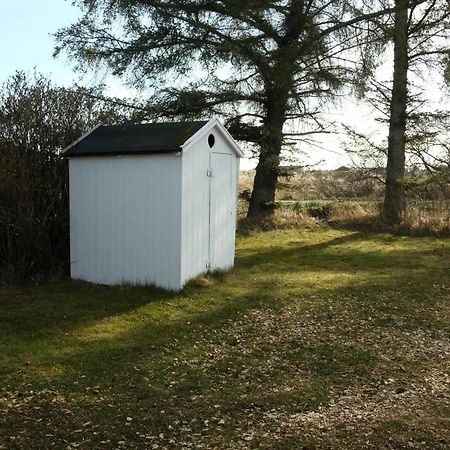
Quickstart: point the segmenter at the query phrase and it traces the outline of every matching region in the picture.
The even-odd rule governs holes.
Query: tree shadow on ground
[[[401,225],[386,225],[378,214],[359,217],[353,217],[346,219],[339,219],[328,221],[327,225],[336,230],[367,233],[388,233],[394,236],[423,237],[448,238],[450,235],[450,229],[448,226],[448,221],[440,224],[419,224],[403,222]]]
[[[178,294],[150,286],[146,287],[96,285],[80,281],[65,280],[60,281],[41,283],[25,283],[19,286],[5,286],[0,289],[0,338],[10,330],[30,335],[34,339],[40,334],[54,333],[58,334],[67,330],[71,330],[79,324],[86,324],[93,323],[106,318],[116,316],[150,303],[163,303],[175,298]]]
[[[367,247],[389,237],[356,233],[312,244],[294,239],[282,245],[245,247],[238,256],[236,270],[210,277],[210,286],[200,287],[194,282],[180,295],[139,288],[109,288],[67,283],[48,287],[19,290],[17,316],[3,332],[3,343],[27,339],[31,348],[33,340],[42,342],[35,368],[16,355],[15,363],[21,374],[12,373],[14,355],[10,356],[8,392],[16,402],[14,407],[0,411],[0,419],[9,430],[24,431],[15,441],[6,441],[13,448],[40,448],[72,443],[88,449],[100,446],[140,448],[150,443],[181,448],[182,440],[230,436],[247,432],[251,424],[262,420],[268,413],[280,410],[301,413],[316,411],[355,385],[367,383],[384,360],[380,350],[344,340],[347,336],[373,334],[373,322],[368,315],[401,318],[403,323],[389,321],[384,324],[400,332],[405,325],[412,327],[435,326],[434,317],[423,318],[423,301],[427,298],[426,313],[439,310],[439,298],[429,296],[433,285],[447,273],[450,250],[449,246],[436,250],[431,246],[416,248],[405,245],[392,251],[381,252]],[[294,304],[295,308],[289,325],[277,322],[277,316]],[[14,300],[1,303],[2,317],[12,318]],[[346,330],[345,321],[363,324],[359,328]],[[325,283],[327,273],[334,276],[334,284]],[[39,313],[39,297],[44,303],[45,312]],[[39,318],[34,325],[30,314]]]

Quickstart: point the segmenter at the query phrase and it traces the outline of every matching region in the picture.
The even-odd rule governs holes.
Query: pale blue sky
[[[53,34],[60,28],[73,23],[81,14],[80,10],[72,5],[72,1],[58,0],[0,0],[0,84],[17,70],[23,70],[31,73],[34,69],[51,78],[55,83],[69,85],[74,81],[84,85],[91,85],[106,81],[103,74],[86,76],[82,78],[80,74],[75,72],[72,63],[63,56],[56,59],[52,57],[54,46]],[[307,162],[313,163],[323,159],[325,163],[323,167],[336,167],[343,164],[348,163],[348,157],[340,152],[336,141],[336,137],[324,136],[322,143],[323,150],[310,150]],[[118,96],[125,95],[130,92],[119,80],[108,77],[108,93]],[[362,109],[352,106],[346,109],[344,105],[335,113],[353,119],[357,117],[360,123]],[[252,167],[254,163],[244,160],[242,165],[246,168]]]
[[[105,81],[105,74],[82,76],[73,70],[73,65],[64,55],[53,59],[54,41],[53,34],[60,28],[71,24],[81,15],[81,11],[73,5],[71,0],[0,0],[0,62],[0,84],[17,70],[23,70],[30,73],[35,69],[39,72],[49,77],[57,84],[71,85],[74,81],[83,85],[94,85]],[[336,167],[348,162],[346,155],[339,154],[335,139],[324,135],[323,150],[312,150],[309,154],[306,162],[312,163],[325,159],[324,167]],[[108,93],[117,96],[126,95],[130,92],[119,80],[108,77]],[[254,167],[255,162],[244,159],[241,164],[245,169]]]
[[[53,58],[54,42],[53,34],[60,28],[71,24],[81,15],[81,11],[72,4],[72,0],[0,0],[0,84],[17,70],[23,70],[30,73],[35,69],[49,77],[57,84],[71,85],[74,81],[79,84],[89,86],[107,82],[107,91],[110,95],[119,96],[129,96],[132,91],[124,86],[120,80],[109,77],[105,73],[95,74],[91,73],[83,77],[74,71],[72,63],[65,57]],[[341,120],[355,127],[362,132],[379,129],[379,125],[373,130],[373,111],[363,104],[352,101],[348,99],[331,111],[333,120]],[[321,160],[325,161],[322,167],[332,168],[349,163],[348,157],[340,148],[340,138],[334,135],[324,135],[319,141],[323,149],[311,148],[306,150],[308,155],[305,159],[305,163],[314,163]],[[430,97],[443,101],[439,83],[431,83],[428,87]],[[244,159],[243,165],[246,169],[252,167],[255,163]],[[391,70],[388,63],[386,72],[388,77]],[[387,136],[387,129],[382,129],[381,134]]]
[[[80,10],[71,5],[71,1],[59,0],[0,0],[0,62],[0,82],[4,81],[17,70],[23,70],[31,72],[35,67],[39,71],[52,77],[56,82],[67,84],[78,77],[64,58],[53,59],[52,55],[54,43],[52,35],[60,27],[71,24],[80,14]]]

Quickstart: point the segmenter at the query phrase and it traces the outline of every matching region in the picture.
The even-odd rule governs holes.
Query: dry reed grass
[[[296,174],[288,181],[282,181],[277,196],[276,207],[272,216],[257,221],[245,218],[248,204],[244,199],[251,191],[254,172],[242,172],[240,181],[239,224],[240,232],[245,234],[251,230],[285,229],[299,227],[308,227],[327,224],[340,228],[360,228],[411,235],[426,235],[445,236],[450,235],[450,201],[447,197],[445,189],[437,190],[435,195],[430,196],[429,187],[422,197],[420,192],[411,192],[408,201],[408,207],[399,226],[387,228],[381,220],[382,192],[381,188],[372,186],[366,189],[368,195],[362,196],[364,189],[356,183],[352,192],[350,180],[344,174],[337,172],[315,172]]]
[[[401,227],[412,231],[416,234],[431,235],[450,235],[450,202],[443,200],[435,200],[437,201],[416,202],[412,202],[408,207],[404,215]]]
[[[329,199],[377,199],[382,197],[383,187],[381,183],[373,178],[359,178],[349,171],[303,171],[301,172],[295,172],[289,177],[281,177],[279,181],[276,199],[281,201],[288,200],[306,200]],[[240,192],[251,192],[253,183],[254,171],[246,171],[240,173]]]

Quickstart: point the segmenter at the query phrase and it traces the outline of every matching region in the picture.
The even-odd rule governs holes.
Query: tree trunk
[[[253,217],[266,215],[270,215],[273,211],[273,207],[278,179],[278,168],[280,160],[281,145],[277,142],[270,142],[268,138],[266,143],[261,143],[261,149],[255,175],[252,193],[249,206],[248,217]]]
[[[252,193],[249,206],[248,217],[258,217],[272,214],[278,178],[280,160],[280,156],[283,140],[283,128],[286,118],[287,101],[288,97],[286,93],[277,91],[268,96],[269,98],[266,117],[263,128],[263,135],[260,141],[260,153],[255,175]]]
[[[407,92],[408,58],[408,0],[396,0],[394,39],[394,63],[393,86],[390,110],[390,121],[388,145],[388,156],[386,174],[386,188],[384,206],[384,220],[389,224],[396,224],[400,222],[406,205],[403,181],[405,170],[405,159]]]

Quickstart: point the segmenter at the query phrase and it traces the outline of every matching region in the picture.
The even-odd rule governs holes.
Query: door
[[[211,167],[212,171],[211,184],[210,211],[210,267],[212,270],[217,269],[226,269],[232,267],[234,260],[235,230],[235,217],[233,197],[232,155],[224,153],[219,153],[211,152]]]

